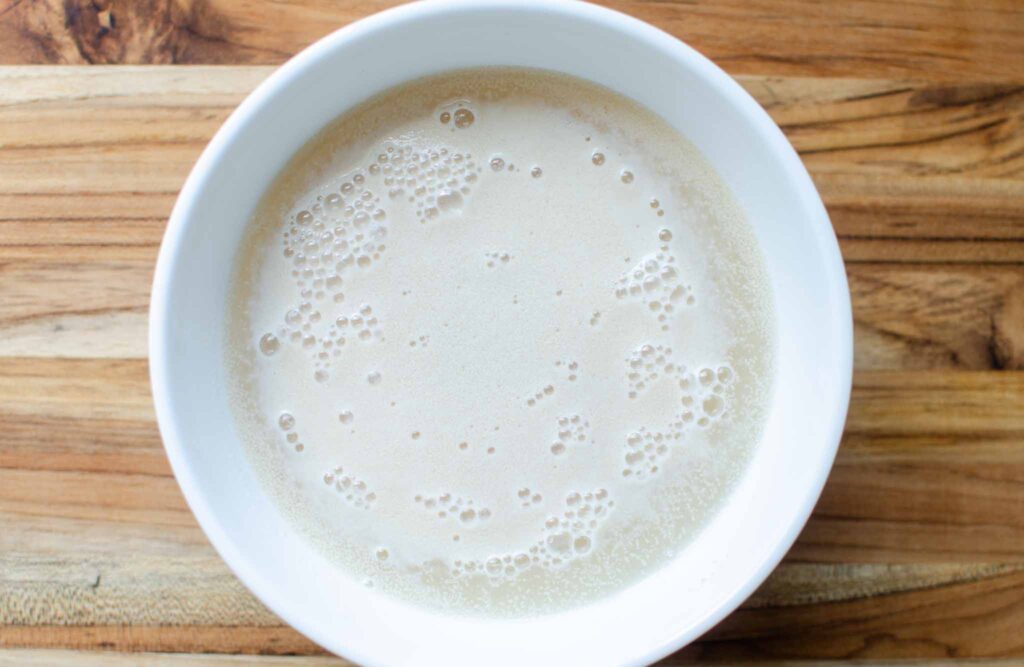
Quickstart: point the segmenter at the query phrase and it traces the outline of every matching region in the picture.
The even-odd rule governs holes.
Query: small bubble
[[[279,425],[282,430],[287,431],[294,427],[295,421],[294,416],[286,412],[281,414],[278,421]]]
[[[382,561],[386,561],[389,557],[389,553],[387,549],[383,547],[376,549],[376,556],[378,560]]]
[[[628,184],[632,183],[634,179],[634,175],[631,171],[627,170],[623,170],[620,175],[620,179],[624,184]]]
[[[322,369],[317,369],[314,374],[314,379],[318,382],[322,383],[326,382],[329,378],[328,372]]]
[[[714,417],[721,413],[725,406],[724,401],[720,396],[713,394],[705,399],[702,405],[704,412],[709,416]]]
[[[259,340],[259,348],[264,355],[270,356],[277,352],[280,346],[280,343],[277,337],[271,333],[267,333]]]
[[[505,161],[500,157],[493,157],[490,161],[490,165],[493,171],[497,172],[502,170],[505,166]]]
[[[348,424],[352,422],[354,418],[353,412],[349,411],[344,411],[339,414],[339,418],[340,422],[344,424]]]
[[[468,128],[473,124],[475,117],[473,113],[469,109],[461,108],[455,111],[453,117],[455,126],[461,129]]]
[[[604,154],[600,152],[594,152],[591,159],[593,164],[596,166],[600,166],[604,164],[605,160]]]
[[[659,231],[658,239],[664,242],[668,242],[671,241],[673,237],[671,231],[664,228]]]
[[[443,190],[438,194],[436,202],[438,210],[443,211],[453,210],[461,208],[463,204],[463,198],[459,191],[455,190]]]
[[[534,178],[540,178],[543,173],[542,169],[538,166],[534,166],[531,170],[531,176]]]
[[[372,385],[376,385],[380,383],[381,379],[381,374],[376,371],[371,371],[367,376],[367,382]]]
[[[447,111],[443,111],[440,115],[440,122],[443,124],[448,124],[451,120],[451,113]]]

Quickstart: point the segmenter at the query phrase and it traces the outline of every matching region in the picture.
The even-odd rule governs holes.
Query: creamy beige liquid
[[[400,86],[351,111],[315,137],[296,155],[264,196],[237,257],[226,344],[237,424],[251,462],[286,517],[345,573],[389,594],[451,613],[512,616],[559,611],[615,593],[665,564],[695,536],[726,498],[750,458],[765,419],[772,382],[774,320],[763,261],[741,210],[718,176],[691,145],[653,113],[605,89],[564,76],[528,70],[461,71]]]

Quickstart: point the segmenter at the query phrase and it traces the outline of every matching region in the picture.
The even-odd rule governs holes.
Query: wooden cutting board
[[[1012,0],[821,3],[807,0],[620,1],[613,4],[686,40],[725,67],[764,105],[800,151],[826,201],[847,263],[856,321],[856,370],[850,415],[838,460],[817,510],[785,561],[752,598],[706,637],[666,661],[783,662],[796,659],[885,662],[915,658],[937,666],[961,658],[985,658],[986,666],[1024,662],[1024,173],[1024,3]],[[332,29],[392,3],[386,1],[240,0],[0,0],[0,126],[0,665],[233,665],[242,660],[265,666],[342,664],[286,626],[252,597],[214,553],[185,505],[161,449],[146,378],[146,313],[153,265],[169,209],[194,159],[233,107],[280,62]]]

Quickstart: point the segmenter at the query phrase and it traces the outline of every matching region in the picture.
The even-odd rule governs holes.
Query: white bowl
[[[157,263],[150,315],[150,369],[157,416],[169,459],[188,503],[215,548],[244,583],[276,614],[323,647],[364,664],[405,665],[639,664],[657,660],[699,636],[732,611],[766,578],[788,549],[808,517],[828,475],[842,431],[851,385],[852,331],[849,295],[838,245],[820,198],[796,153],[767,115],[737,83],[701,55],[659,30],[621,14],[585,4],[510,0],[495,2],[441,2],[406,5],[357,22],[322,39],[280,68],[244,101],[210,142],[184,185],[170,220]],[[744,477],[706,529],[666,567],[617,595],[566,612],[518,620],[477,619],[439,615],[381,595],[344,576],[293,530],[262,490],[242,451],[226,397],[223,351],[225,308],[232,257],[259,197],[291,155],[325,124],[364,99],[405,81],[451,69],[494,65],[546,68],[594,81],[636,100],[663,117],[701,149],[741,202],[763,248],[776,306],[778,346],[776,391],[762,440]]]

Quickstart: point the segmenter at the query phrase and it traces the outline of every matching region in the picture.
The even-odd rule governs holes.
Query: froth
[[[694,148],[651,113],[603,89],[561,76],[525,70],[474,70],[408,84],[355,109],[317,136],[286,167],[259,207],[237,264],[228,345],[237,418],[253,465],[294,525],[353,577],[384,592],[456,613],[531,614],[565,608],[612,592],[649,573],[694,535],[727,495],[756,441],[769,396],[772,357],[771,312],[760,258],[737,205]]]

